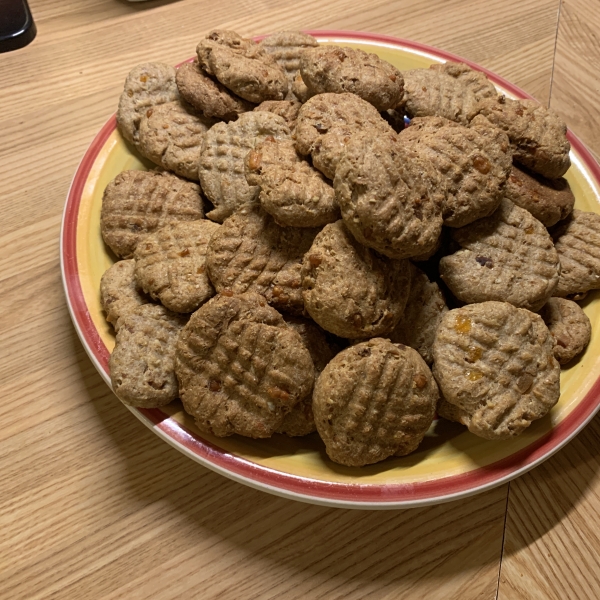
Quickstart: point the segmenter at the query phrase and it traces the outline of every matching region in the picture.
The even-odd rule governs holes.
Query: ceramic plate
[[[600,405],[600,338],[599,334],[600,294],[594,293],[582,304],[593,325],[592,340],[584,356],[561,373],[561,400],[546,417],[536,422],[523,434],[513,440],[494,442],[476,437],[459,425],[440,420],[434,423],[418,451],[408,456],[361,468],[350,468],[337,465],[328,460],[317,434],[303,438],[289,438],[278,434],[267,440],[254,440],[240,437],[218,438],[199,433],[179,402],[160,409],[130,409],[132,413],[163,439],[191,458],[211,469],[239,482],[285,497],[325,505],[369,509],[414,507],[457,499],[486,490],[518,476],[550,456],[577,434],[597,411]],[[114,333],[104,318],[99,299],[99,283],[102,274],[114,261],[103,243],[100,232],[100,212],[103,189],[119,172],[129,169],[144,169],[148,166],[128,148],[116,129],[114,115],[98,133],[82,160],[74,177],[65,206],[61,236],[62,275],[71,316],[83,345],[104,380],[110,385],[108,359],[114,344]],[[500,91],[511,97],[524,98],[528,95],[503,79],[465,59],[417,43],[373,34],[330,31],[312,32],[321,42],[341,44],[373,52],[403,70],[451,60],[460,60],[486,73]],[[580,141],[570,133],[572,167],[566,176],[576,196],[576,206],[583,210],[600,212],[600,168]]]

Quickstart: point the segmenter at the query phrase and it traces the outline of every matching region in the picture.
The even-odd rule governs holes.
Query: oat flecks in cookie
[[[476,108],[476,115],[471,123],[483,125],[490,123],[506,132],[513,147],[514,160],[542,176],[552,179],[561,178],[570,167],[570,144],[566,136],[567,130],[566,124],[556,112],[541,105],[535,101],[526,99],[513,100],[504,96],[480,101]]]
[[[311,357],[299,334],[287,326],[278,312],[266,304],[265,299],[256,294],[217,295],[195,312],[181,334],[177,346],[177,373],[180,383],[180,393],[185,410],[194,417],[200,430],[222,437],[236,433],[255,438],[270,437],[281,424],[288,413],[311,393],[314,379],[314,369]]]
[[[142,155],[151,160],[156,164],[183,177],[193,180],[198,181],[198,164],[204,136],[214,121],[187,109],[181,101],[162,104],[148,109],[140,120],[138,140],[138,149]]]
[[[573,210],[569,218],[557,224],[551,232],[561,265],[561,271],[558,285],[553,295],[563,297],[581,294],[594,289],[600,289],[600,215],[592,212]]]
[[[416,450],[432,422],[438,395],[438,388],[426,364],[415,350],[380,338],[376,338],[348,348],[337,355],[327,366],[318,379],[315,388],[313,406],[316,424],[320,435],[325,442],[327,453],[334,462],[350,466],[361,466],[378,462],[394,455],[402,456]]]
[[[503,302],[484,302],[449,311],[443,318],[437,332],[433,348],[434,363],[433,372],[440,388],[441,395],[451,404],[458,408],[458,418],[473,433],[487,439],[506,439],[521,433],[535,420],[544,416],[557,403],[560,393],[560,367],[553,354],[554,340],[540,316]]]
[[[546,324],[555,340],[554,355],[561,365],[568,363],[584,351],[590,340],[592,330],[590,320],[579,305],[572,301],[564,298],[550,298],[539,313]]]
[[[448,62],[443,64],[436,64],[427,69],[415,69],[401,72],[404,78],[404,98],[406,114],[410,117],[437,116],[461,123],[466,125],[475,113],[475,107],[478,101],[488,98],[494,98],[498,95],[494,86],[483,73],[473,70],[465,64]]]
[[[135,253],[135,275],[140,286],[155,299],[174,312],[188,313],[193,311],[216,293],[209,279],[206,268],[206,255],[209,239],[221,226],[205,219],[195,221],[181,222],[168,225],[149,235],[137,246]]]
[[[391,258],[401,259],[426,254],[435,249],[442,227],[442,196],[439,176],[429,161],[422,158],[409,146],[402,145],[394,131],[385,135],[372,130],[352,136],[347,143],[345,151],[338,165],[334,185],[337,200],[345,224],[359,242]]]
[[[317,227],[336,221],[341,217],[332,185],[304,159],[299,156],[291,139],[282,140],[266,139],[246,156],[245,163],[246,178],[249,184],[260,187],[259,200],[261,205],[275,220],[280,226],[303,227]]]
[[[138,306],[149,302],[137,284],[135,277],[135,261],[131,259],[116,262],[102,275],[100,286],[100,296],[102,308],[106,314],[107,321],[113,325],[114,329],[118,331],[120,318]]]
[[[120,98],[116,117],[119,130],[125,139],[131,143],[137,144],[140,120],[147,110],[154,106],[177,100],[179,96],[175,78],[175,69],[168,65],[160,63],[144,63],[131,70],[126,79],[123,92]]]
[[[398,322],[405,308],[410,286],[410,270],[408,261],[386,259],[358,243],[341,221],[325,226],[317,236],[309,251],[304,256],[302,263],[302,280],[305,308],[312,318],[324,329],[338,336],[350,339],[373,337],[390,333]]]
[[[104,241],[118,257],[131,258],[139,241],[147,234],[167,224],[179,221],[190,221],[204,218],[203,203],[199,186],[167,172],[141,171],[130,170],[121,173],[109,183],[104,192],[101,213],[101,230]]]
[[[498,207],[503,196],[512,163],[512,154],[508,138],[501,130],[494,128],[469,128],[440,117],[420,117],[412,120],[410,125],[398,136],[401,143],[412,144],[419,154],[434,165],[439,174],[444,193],[444,199],[442,212],[444,225],[452,227],[461,227],[490,214]]]
[[[376,107],[378,111],[397,108],[401,103],[403,95],[403,78],[401,72],[395,67],[375,54],[365,52],[361,50],[344,47],[327,45],[305,50],[300,60],[300,72],[303,80],[312,95],[326,93],[342,93],[346,92],[355,94]]]
[[[216,208],[206,215],[213,221],[221,222],[246,203],[257,202],[259,189],[255,186],[249,186],[246,181],[244,169],[244,157],[253,149],[268,137],[283,139],[290,137],[290,131],[283,118],[270,112],[261,111],[242,113],[237,120],[226,123],[217,123],[205,134],[199,165],[199,176],[203,191]]]
[[[560,267],[558,254],[546,229],[527,211],[505,199],[494,214],[462,228],[452,230],[452,238],[463,248],[452,255],[443,257],[439,264],[440,275],[453,294],[462,302],[474,303],[492,300],[508,302],[518,307],[536,311],[553,295],[559,280]]]
[[[354,94],[346,93],[337,94],[327,93],[313,96],[300,109],[295,133],[296,147],[301,155],[311,155],[314,167],[321,171],[326,177],[333,180],[338,162],[345,151],[349,139],[352,135],[368,130],[376,135],[383,135],[395,132],[381,116],[374,106]]]
[[[573,210],[575,198],[567,180],[563,178],[553,179],[547,179],[513,165],[505,190],[505,197],[517,205],[527,210],[545,226],[550,227],[554,225],[559,221],[565,219]]]
[[[203,113],[206,117],[220,119],[227,121],[236,119],[239,114],[250,111],[254,108],[253,104],[237,96],[217,80],[206,73],[200,68],[197,59],[192,63],[185,63],[178,68],[176,75],[176,82],[181,96],[192,106]]]
[[[232,292],[237,294],[249,291],[260,294],[266,298],[268,303],[280,310],[294,314],[302,314],[304,308],[301,279],[301,259],[311,246],[318,229],[285,227],[278,226],[273,218],[257,206],[249,206],[238,211],[226,220],[210,241],[207,256],[207,265],[210,279],[218,292]]]
[[[287,95],[289,86],[286,74],[271,55],[267,53],[257,44],[251,40],[247,40],[232,31],[214,30],[198,43],[197,52],[200,66],[208,73],[215,76],[220,82],[237,95],[253,103],[259,103],[266,100],[283,100]]]
[[[116,344],[109,363],[111,379],[114,392],[124,403],[133,406],[149,408],[164,406],[178,397],[178,384],[174,369],[176,339],[187,318],[169,311],[160,305],[145,304],[124,315],[119,321],[119,330],[116,337]]]
[[[326,366],[336,354],[336,350],[329,343],[323,330],[311,320],[299,317],[285,316],[285,320],[287,325],[299,333],[305,346],[309,352],[313,361],[315,372],[315,381]],[[280,427],[277,429],[277,433],[283,433],[291,437],[304,436],[316,431],[312,406],[312,395],[309,395],[295,406],[286,416]]]
[[[389,336],[392,342],[406,345],[418,351],[427,364],[431,364],[433,360],[432,348],[438,326],[443,316],[448,310],[444,297],[437,283],[430,281],[425,273],[415,266],[411,264],[411,276],[410,291],[405,309],[399,323]]]

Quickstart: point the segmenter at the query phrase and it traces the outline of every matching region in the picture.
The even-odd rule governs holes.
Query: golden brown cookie
[[[399,259],[426,254],[434,251],[442,229],[442,194],[438,175],[429,161],[423,158],[410,146],[403,145],[394,131],[383,135],[377,131],[370,130],[353,136],[345,144],[345,151],[338,164],[334,184],[336,196],[345,225],[359,242],[391,258]]]
[[[296,147],[301,155],[311,155],[314,167],[330,179],[334,178],[337,164],[345,150],[347,142],[352,135],[368,129],[378,135],[395,132],[382,117],[374,106],[354,94],[346,93],[334,94],[328,93],[313,96],[300,109],[295,133]]]
[[[458,409],[454,417],[468,427],[471,432],[487,439],[506,439],[521,433],[535,420],[544,416],[557,403],[560,393],[560,367],[553,354],[554,340],[540,316],[504,302],[484,302],[452,310],[445,314],[438,329],[433,347],[433,372],[445,400]]]
[[[505,197],[517,205],[527,210],[545,226],[550,227],[554,225],[559,221],[565,219],[573,210],[575,198],[567,180],[563,178],[550,180],[513,165],[505,190]]]
[[[540,315],[546,324],[555,341],[554,350],[554,356],[561,365],[568,363],[584,351],[590,340],[592,330],[590,320],[579,305],[572,301],[564,298],[550,298],[540,311]]]
[[[327,93],[352,93],[375,106],[379,112],[400,106],[403,96],[403,78],[401,72],[395,67],[375,54],[356,49],[331,45],[327,45],[305,50],[300,58],[300,70],[301,76],[311,95]]]
[[[207,214],[207,218],[220,223],[243,205],[247,203],[257,202],[259,189],[255,186],[249,186],[246,180],[244,170],[244,158],[249,152],[268,137],[279,139],[290,138],[290,130],[282,117],[269,112],[244,112],[237,120],[226,123],[218,123],[211,128],[204,137],[198,172],[203,191],[216,208]]]
[[[199,186],[167,172],[123,171],[106,187],[103,197],[101,213],[101,230],[104,241],[118,257],[131,258],[140,239],[161,227],[172,222],[197,220],[204,217],[202,199]]]
[[[156,164],[180,176],[191,180],[198,181],[198,163],[205,134],[215,121],[201,115],[194,114],[192,109],[187,107],[180,100],[151,107],[141,118],[139,126],[137,148],[141,154]]]
[[[148,109],[161,104],[178,100],[179,95],[175,79],[175,68],[162,63],[145,63],[135,67],[131,70],[126,79],[123,92],[120,98],[116,118],[119,131],[127,141],[136,145],[138,140],[138,132],[140,120]]]
[[[243,39],[233,31],[213,30],[198,44],[197,51],[200,66],[209,74],[214,76],[225,86],[237,95],[246,100],[257,104],[266,100],[282,100],[286,97],[289,87],[287,77],[284,71],[277,63],[273,57],[267,53],[257,44],[251,40]]]
[[[195,312],[181,334],[177,346],[177,375],[180,382],[180,394],[185,410],[194,417],[199,428],[216,436],[224,437],[235,433],[255,438],[270,437],[281,425],[286,415],[312,391],[314,376],[312,360],[299,334],[285,324],[280,314],[268,305],[260,295],[247,293],[240,295],[217,295]]]
[[[410,284],[410,270],[408,261],[386,259],[358,243],[341,221],[325,226],[317,236],[302,261],[302,281],[305,308],[310,315],[323,329],[341,337],[352,339],[372,337],[389,334],[401,318],[408,296]]]
[[[137,245],[135,252],[135,276],[141,288],[153,298],[159,301],[167,308],[175,312],[188,313],[195,310],[216,293],[206,273],[206,255],[209,239],[221,226],[210,221],[204,219],[193,221],[173,223],[147,235],[142,242]]]
[[[102,276],[100,284],[100,296],[102,308],[106,314],[107,321],[118,331],[120,318],[135,308],[149,301],[137,284],[135,277],[135,260],[121,260],[113,264]]]
[[[415,266],[411,264],[411,276],[410,291],[405,309],[401,318],[394,330],[390,334],[389,338],[392,342],[406,345],[418,351],[427,364],[433,363],[432,348],[437,329],[442,318],[448,310],[445,299],[436,282],[430,281],[426,274]]]
[[[600,215],[592,212],[574,210],[569,217],[555,226],[551,232],[561,265],[560,279],[553,296],[564,297],[574,295],[580,295],[590,290],[600,289]]]
[[[185,63],[179,67],[176,73],[176,83],[182,98],[197,110],[201,112],[207,117],[228,121],[236,119],[239,114],[250,111],[254,108],[253,104],[237,96],[215,78],[210,76],[201,69],[196,59],[191,63]]]
[[[463,63],[456,63],[448,62],[443,64],[436,64],[427,69],[415,69],[402,72],[404,80],[404,99],[406,113],[410,117],[439,116],[466,125],[475,113],[475,105],[484,98],[494,98],[498,95],[495,87],[487,78],[483,72],[475,71]]]
[[[485,125],[486,121],[506,132],[513,148],[514,160],[535,172],[550,179],[560,178],[566,173],[570,165],[569,151],[571,146],[566,136],[567,130],[566,124],[556,112],[541,105],[535,101],[526,99],[513,100],[504,96],[482,100],[476,107],[476,115],[471,124]]]
[[[536,311],[553,295],[558,284],[560,271],[559,258],[546,228],[528,212],[505,199],[498,210],[490,216],[464,227],[452,230],[452,237],[463,249],[440,259],[439,270],[442,280],[459,300],[466,303],[484,302],[490,300],[508,302],[518,307]]]
[[[281,226],[300,227],[316,227],[339,220],[340,214],[333,188],[329,182],[305,160],[297,154],[294,143],[291,139],[277,140],[268,138],[246,155],[245,164],[246,179],[249,185],[260,187],[259,200],[264,210],[274,217],[275,221]]]
[[[133,406],[149,408],[164,406],[178,397],[178,384],[174,369],[175,353],[175,344],[180,331],[188,318],[172,313],[160,305],[146,304],[133,309],[120,318],[115,347],[109,361],[110,374],[114,392],[124,403]]]
[[[512,164],[512,153],[507,135],[497,129],[487,128],[467,127],[440,117],[419,117],[412,120],[410,125],[399,135],[400,143],[412,144],[420,155],[434,165],[439,174],[444,193],[442,213],[444,226],[461,227],[490,214],[498,207],[505,192],[506,184]]]
[[[415,350],[380,338],[375,338],[350,347],[339,353],[326,367],[316,382],[313,404],[315,420],[319,433],[325,443],[328,456],[335,462],[350,466],[361,466],[378,462],[393,455],[402,456],[414,451],[423,439],[432,422],[438,397],[438,388],[426,364]]]
[[[265,212],[258,206],[248,206],[239,210],[226,220],[210,241],[207,256],[207,266],[210,279],[218,292],[240,294],[248,291],[260,294],[267,299],[268,303],[280,310],[294,314],[302,314],[304,306],[301,282],[301,263],[303,255],[309,250],[318,230],[310,228],[281,227]]]

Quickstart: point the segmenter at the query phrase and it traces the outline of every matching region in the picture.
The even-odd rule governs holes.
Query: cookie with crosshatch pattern
[[[415,117],[436,116],[441,117],[467,125],[475,113],[477,103],[486,98],[495,98],[498,94],[494,86],[483,73],[472,69],[464,63],[447,62],[442,64],[435,64],[426,69],[420,68],[402,71],[404,82],[404,92],[403,101],[407,115],[411,118]]]
[[[139,125],[141,119],[148,109],[161,104],[178,100],[179,95],[175,79],[175,70],[172,66],[161,63],[144,63],[135,67],[129,72],[124,85],[124,90],[120,97],[116,118],[119,131],[127,141],[136,145],[138,141]]]
[[[272,217],[258,206],[246,206],[226,219],[210,241],[207,253],[207,266],[210,279],[218,292],[232,292],[238,294],[246,292],[256,292],[266,298],[267,302],[279,310],[295,314],[302,314],[304,307],[302,292],[301,273],[302,258],[311,246],[318,229],[312,228],[280,227]]]
[[[390,260],[363,246],[355,240],[341,220],[325,226],[317,235],[312,245],[302,259],[302,281],[304,304],[307,312],[323,329],[343,338],[354,339],[367,338],[390,334],[402,316],[407,301],[410,285],[410,263],[406,260]]]
[[[191,180],[198,181],[198,164],[204,136],[209,129],[215,122],[201,114],[195,114],[191,106],[185,106],[183,102],[177,101],[154,106],[147,110],[140,120],[138,136],[138,149],[141,154],[156,164],[180,176]]]
[[[261,46],[252,40],[244,39],[233,31],[219,30],[213,30],[200,41],[197,47],[198,60],[200,65],[209,75],[213,75],[232,92],[250,102],[259,103],[268,100],[283,100],[287,95],[289,86],[286,74],[271,55],[265,52]]]
[[[452,310],[445,314],[438,328],[433,346],[433,372],[445,400],[458,409],[452,412],[472,433],[487,439],[506,439],[522,433],[534,420],[542,418],[558,401],[560,394],[560,366],[553,355],[554,339],[539,315],[504,302],[489,301]]]
[[[205,219],[193,221],[181,222],[168,225],[145,237],[138,245],[135,252],[135,276],[140,287],[153,298],[174,312],[188,313],[193,311],[216,293],[208,277],[206,266],[206,255],[209,239],[221,226]]]
[[[574,210],[568,218],[560,222],[551,230],[552,237],[560,261],[561,269],[558,285],[553,295],[560,297],[583,294],[594,289],[600,289],[600,215],[592,212]]]
[[[440,260],[439,271],[442,279],[457,298],[467,304],[494,300],[508,302],[518,307],[536,311],[552,296],[559,282],[560,267],[559,256],[545,227],[527,211],[504,199],[499,208],[491,215],[461,228],[451,230],[452,239],[461,246],[460,250]]]
[[[168,310],[162,306],[154,304],[144,304],[127,313],[119,319],[119,327],[114,348],[109,361],[111,380],[114,392],[124,403],[133,406],[151,408],[164,406],[178,397],[178,384],[175,372],[175,345],[181,329],[187,320],[187,316],[179,315]]]
[[[244,167],[244,159],[247,154],[268,137],[283,139],[291,137],[290,131],[284,119],[278,115],[264,111],[242,113],[237,120],[226,123],[217,123],[205,134],[199,165],[199,178],[204,192],[215,208],[207,214],[208,218],[220,223],[244,204],[256,202],[259,190],[257,186],[250,186],[246,181]]]
[[[314,377],[314,369],[312,359],[299,334],[287,325],[279,313],[268,305],[262,296],[252,293],[237,295],[220,294],[211,299],[193,314],[177,341],[176,370],[180,385],[180,394],[185,410],[194,417],[200,430],[222,437],[235,433],[254,438],[270,437],[282,424],[286,415],[312,392]]]
[[[375,54],[347,47],[325,45],[305,50],[300,59],[300,74],[311,95],[326,93],[353,93],[371,104],[379,111],[394,109],[401,105],[403,94],[403,78],[401,72],[395,67]]]
[[[116,255],[122,258],[131,258],[139,241],[147,234],[173,222],[204,219],[203,203],[200,186],[168,172],[128,170],[119,174],[110,182],[104,191],[101,212],[101,230],[104,241]]]
[[[313,398],[313,410],[318,431],[326,446],[328,456],[335,462],[350,466],[361,466],[378,462],[394,455],[403,456],[415,451],[432,423],[438,396],[437,385],[427,365],[416,351],[408,347],[380,338],[375,338],[347,348],[335,356],[325,368],[317,381]]]

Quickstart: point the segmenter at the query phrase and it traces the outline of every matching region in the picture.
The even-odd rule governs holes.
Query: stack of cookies
[[[179,398],[202,432],[263,438],[281,433],[297,437],[318,431],[333,462],[359,467],[415,451],[438,414],[489,440],[501,440],[517,435],[552,408],[560,396],[560,367],[584,351],[591,334],[590,322],[576,301],[600,286],[600,215],[578,211],[564,175],[570,166],[566,126],[554,112],[531,101],[512,100],[499,94],[485,75],[463,64],[449,63],[403,72],[371,53],[323,44],[302,32],[280,32],[257,43],[230,31],[215,30],[198,43],[196,59],[176,69],[155,62],[137,66],[128,75],[117,113],[118,130],[137,153],[158,165],[152,172],[125,171],[107,185],[100,218],[104,241],[119,259],[102,277],[101,300],[108,319],[116,331],[116,345],[110,361],[113,388],[123,403],[156,408]]]

